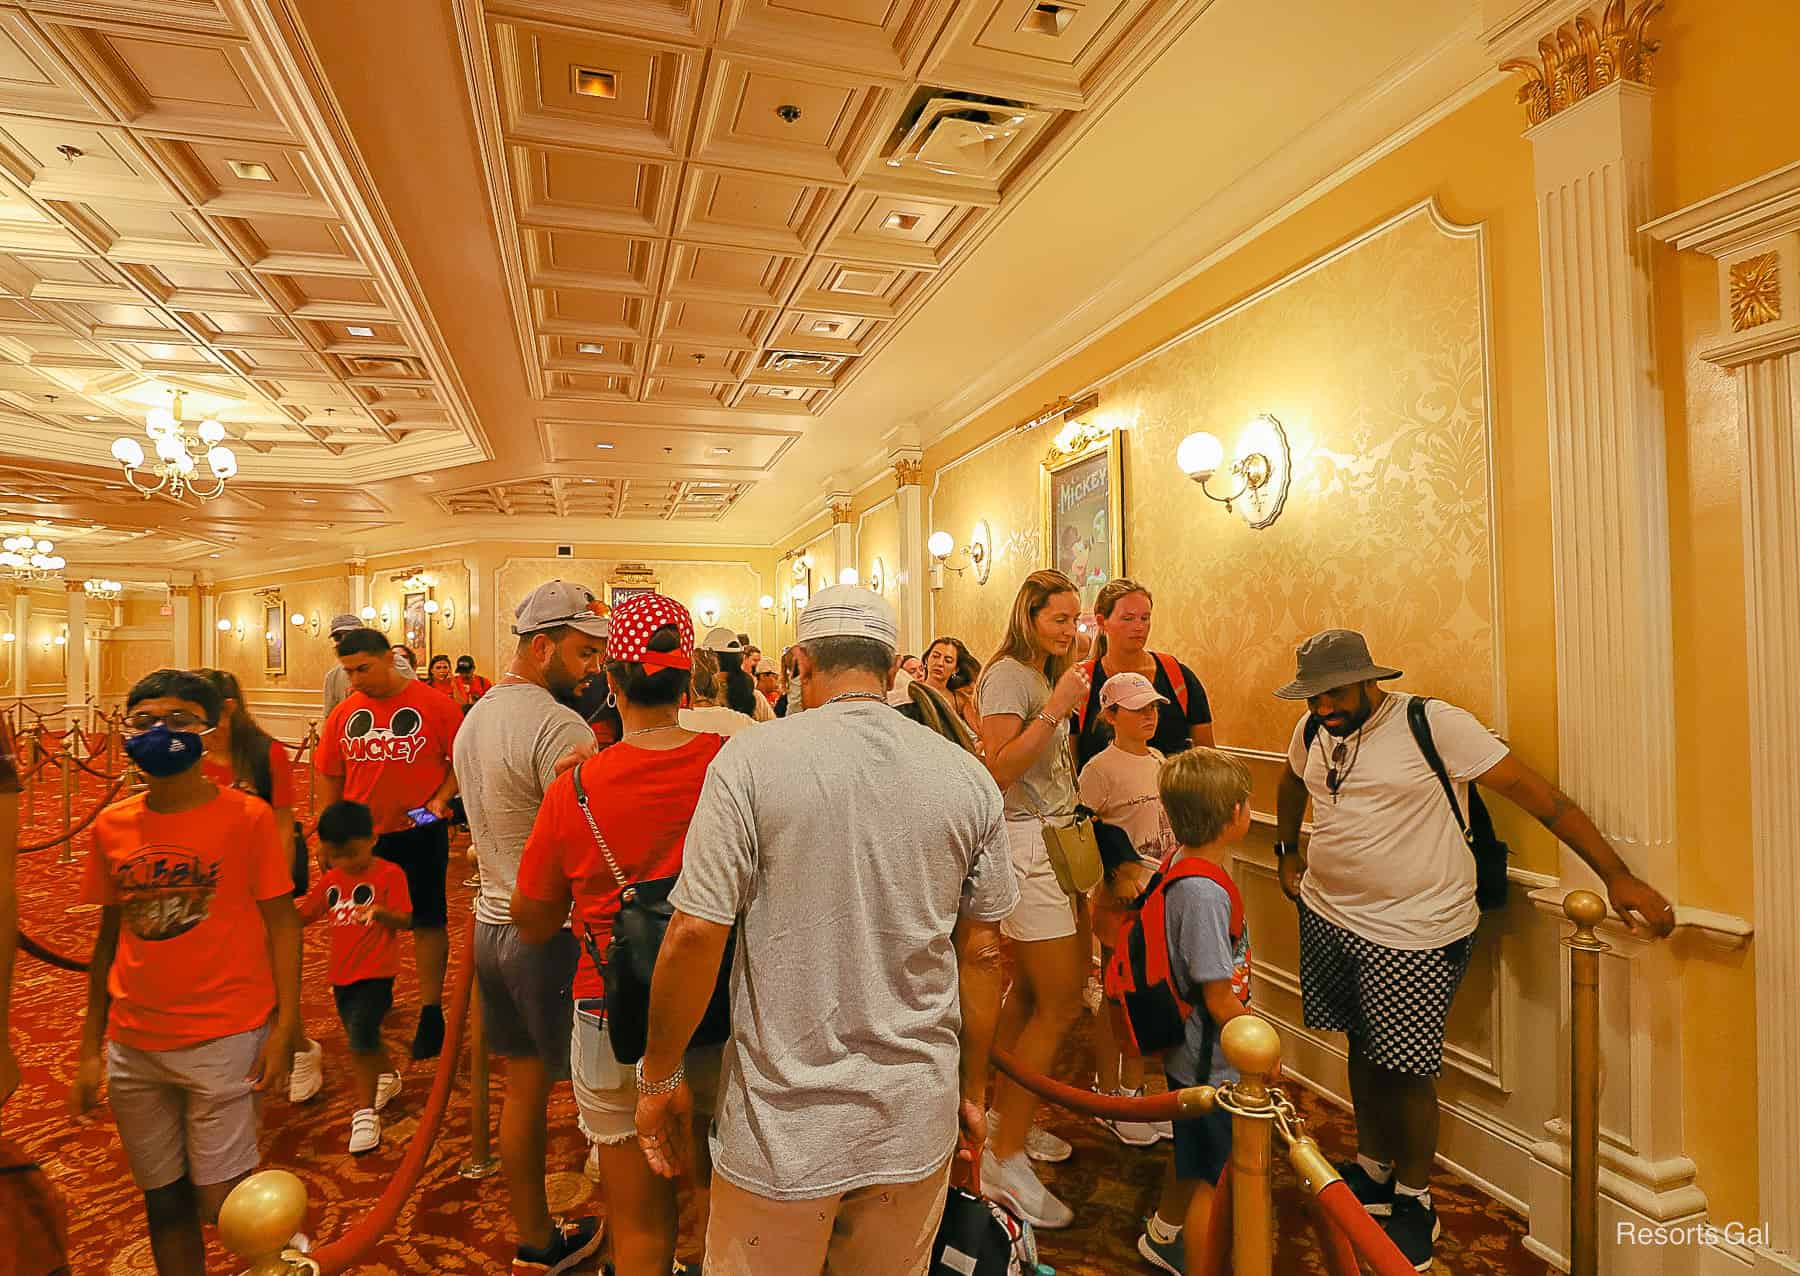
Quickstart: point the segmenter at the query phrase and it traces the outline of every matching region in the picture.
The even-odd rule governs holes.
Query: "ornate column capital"
[[[830,493],[827,498],[826,507],[834,526],[846,525],[854,521],[853,498],[849,492],[838,491]]]
[[[1661,45],[1646,34],[1647,23],[1662,8],[1663,0],[1606,0],[1604,6],[1585,6],[1571,16],[1564,5],[1544,5],[1507,27],[1500,46],[1516,49],[1522,56],[1509,56],[1500,62],[1500,70],[1518,72],[1524,76],[1516,98],[1525,108],[1529,127],[1535,127],[1617,80],[1648,87],[1652,85],[1652,58]],[[1553,24],[1537,38],[1535,56],[1527,52],[1531,18],[1548,16]]]
[[[64,578],[65,592],[72,595],[79,594],[86,597],[84,580],[80,579]]]
[[[922,467],[922,451],[916,447],[903,447],[894,450],[890,455],[890,461],[892,465],[897,485],[901,487],[917,486],[921,483]]]

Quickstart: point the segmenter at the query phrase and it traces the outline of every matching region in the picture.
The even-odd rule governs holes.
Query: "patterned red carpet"
[[[77,1126],[63,1109],[85,997],[83,977],[55,970],[20,954],[12,1017],[26,1083],[0,1119],[0,1131],[37,1159],[67,1199],[74,1276],[129,1276],[153,1271],[136,1193],[108,1116]],[[345,1150],[350,1112],[344,1035],[333,1011],[321,931],[307,935],[304,1006],[310,1033],[324,1044],[327,1078],[324,1093],[299,1110],[276,1098],[264,1112],[264,1164],[292,1169],[306,1182],[313,1203],[307,1229],[317,1237],[332,1238],[356,1220],[396,1170],[430,1084],[430,1069],[414,1064],[385,1123],[382,1149],[354,1159]],[[415,1198],[401,1213],[395,1232],[355,1269],[361,1276],[396,1276],[400,1273],[506,1272],[511,1255],[504,1184],[498,1176],[475,1183],[458,1176],[469,1147],[466,1066]],[[1123,1276],[1150,1270],[1134,1250],[1140,1222],[1154,1201],[1163,1162],[1158,1151],[1125,1149],[1097,1124],[1052,1112],[1046,1123],[1077,1147],[1073,1160],[1048,1171],[1051,1187],[1077,1208],[1078,1227],[1042,1236],[1043,1260],[1065,1276]],[[1467,1186],[1441,1175],[1433,1191],[1444,1222],[1436,1271],[1474,1276],[1544,1276],[1547,1268],[1521,1248],[1523,1220]],[[60,866],[54,849],[21,858],[21,916],[27,933],[53,948],[85,958],[92,941],[94,913],[79,903],[79,865]],[[565,1086],[551,1101],[548,1182],[555,1211],[605,1213],[598,1191],[580,1173],[586,1151]],[[1303,1092],[1298,1100],[1330,1154],[1344,1156],[1352,1143],[1345,1115]],[[415,1019],[410,961],[399,980],[387,1034],[394,1058],[405,1059]],[[1298,1227],[1280,1236],[1276,1270],[1284,1275],[1324,1271],[1309,1237]],[[24,842],[60,832],[60,807],[46,787]],[[1064,1076],[1091,1073],[1085,1026],[1066,1050]],[[1284,1168],[1278,1183],[1277,1217],[1297,1220],[1298,1188]],[[471,871],[460,854],[452,857],[452,916],[466,918],[468,891],[456,884]],[[214,1245],[209,1270],[216,1274],[242,1270],[233,1258]],[[77,815],[91,807],[96,791],[91,782],[75,804]],[[495,1113],[505,1083],[495,1075]]]

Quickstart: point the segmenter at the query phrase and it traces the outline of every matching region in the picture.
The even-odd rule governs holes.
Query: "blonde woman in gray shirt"
[[[1081,598],[1073,581],[1056,570],[1041,570],[1027,577],[1016,596],[1003,642],[982,675],[978,692],[981,740],[987,765],[1002,790],[1008,840],[1021,902],[1001,928],[1011,943],[1017,974],[999,1022],[998,1041],[1028,1069],[1048,1073],[1064,1036],[1079,1014],[1089,961],[1080,941],[1073,901],[1063,893],[1048,859],[1041,826],[1070,818],[1078,801],[1069,719],[1088,694],[1088,679],[1074,652]],[[1072,1153],[1068,1143],[1033,1125],[1034,1097],[1003,1077],[996,1084],[996,1120],[983,1165],[983,1189],[1043,1229],[1068,1226],[1074,1213],[1039,1181],[1029,1161],[1061,1162]]]

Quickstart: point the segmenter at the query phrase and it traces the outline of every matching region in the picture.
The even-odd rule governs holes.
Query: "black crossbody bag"
[[[669,898],[679,878],[669,877],[632,882],[625,877],[592,816],[579,765],[571,772],[578,806],[619,887],[622,898],[604,961],[591,928],[584,927],[583,945],[603,981],[608,1034],[614,1056],[620,1063],[635,1064],[642,1058],[646,1046],[652,983],[656,959],[675,909]],[[721,1044],[730,1037],[729,977],[735,945],[735,928],[725,948],[709,1005],[688,1046]]]

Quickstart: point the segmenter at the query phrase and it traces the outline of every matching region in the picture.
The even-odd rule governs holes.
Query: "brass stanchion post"
[[[58,758],[58,764],[61,771],[62,806],[64,833],[58,860],[59,865],[68,865],[74,862],[72,843],[73,828],[72,811],[74,780],[74,770],[67,748]]]
[[[1599,971],[1601,955],[1612,949],[1595,935],[1595,928],[1606,916],[1607,904],[1597,893],[1577,889],[1565,898],[1564,911],[1576,930],[1561,942],[1569,950],[1570,982],[1570,1276],[1596,1276],[1598,1266],[1599,1150]]]
[[[30,745],[27,757],[21,759],[26,766],[25,787],[25,825],[30,828],[35,818],[35,807],[37,790],[42,783],[38,778],[39,766],[42,756],[41,734],[34,730],[29,737]]]
[[[318,1273],[318,1265],[286,1247],[304,1224],[308,1206],[306,1187],[296,1175],[284,1170],[262,1170],[247,1177],[234,1188],[221,1206],[218,1223],[220,1241],[229,1251],[252,1263],[245,1276],[298,1276]]]
[[[318,723],[309,721],[307,730],[302,742],[302,748],[306,750],[309,769],[309,803],[313,818],[316,820],[319,814],[317,803],[317,776],[316,759],[318,735]]]
[[[1219,1042],[1225,1055],[1241,1078],[1217,1099],[1233,1116],[1231,1157],[1233,1276],[1271,1276],[1273,1261],[1273,1222],[1271,1154],[1276,1109],[1268,1085],[1280,1066],[1280,1039],[1274,1027],[1256,1015],[1242,1015],[1226,1023]]]
[[[484,1018],[479,985],[472,980],[469,993],[470,1071],[470,1116],[471,1144],[470,1153],[460,1170],[461,1177],[482,1180],[496,1172],[501,1164],[491,1153],[489,1063],[485,1040]]]

